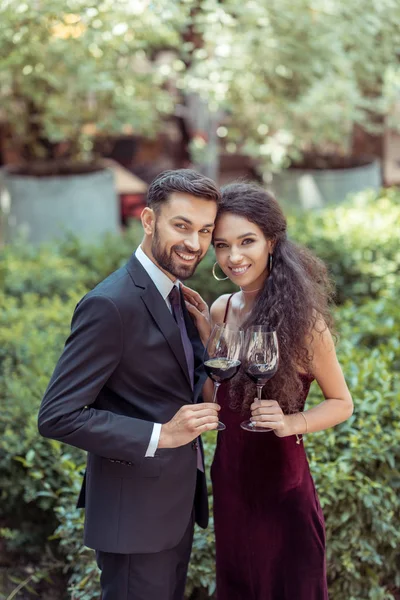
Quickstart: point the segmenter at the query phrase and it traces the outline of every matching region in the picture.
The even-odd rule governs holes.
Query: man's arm
[[[110,298],[99,295],[86,296],[78,305],[73,317],[70,335],[53,374],[41,404],[38,420],[39,433],[45,437],[55,439],[108,458],[116,458],[129,461],[142,460],[146,453],[153,429],[153,423],[93,408],[92,405],[103,387],[118,365],[123,351],[123,329],[121,319],[117,308]]]

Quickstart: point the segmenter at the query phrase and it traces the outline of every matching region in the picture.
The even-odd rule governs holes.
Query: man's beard
[[[161,240],[158,231],[157,225],[156,225],[151,249],[153,257],[154,257],[160,267],[178,279],[185,280],[191,277],[194,273],[201,259],[201,254],[189,250],[184,246],[178,245],[172,246],[169,253],[166,248],[162,246]],[[175,251],[191,255],[195,254],[199,257],[195,262],[187,265],[182,263],[175,253]]]

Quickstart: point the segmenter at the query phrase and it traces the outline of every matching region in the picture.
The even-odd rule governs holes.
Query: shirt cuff
[[[146,452],[145,457],[154,457],[156,451],[158,446],[161,431],[161,427],[162,425],[158,423],[154,423],[153,430],[150,441],[149,445]]]

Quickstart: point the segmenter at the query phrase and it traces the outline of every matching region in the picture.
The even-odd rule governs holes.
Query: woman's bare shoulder
[[[211,306],[210,311],[210,315],[213,323],[220,323],[223,321],[225,314],[227,304],[231,294],[223,294],[215,300]]]

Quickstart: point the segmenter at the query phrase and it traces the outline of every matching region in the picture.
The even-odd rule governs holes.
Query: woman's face
[[[261,288],[268,275],[267,264],[268,256],[273,250],[273,242],[266,239],[262,231],[257,225],[245,218],[231,213],[224,213],[217,220],[213,238],[217,261],[225,274],[238,286],[248,291]]]

